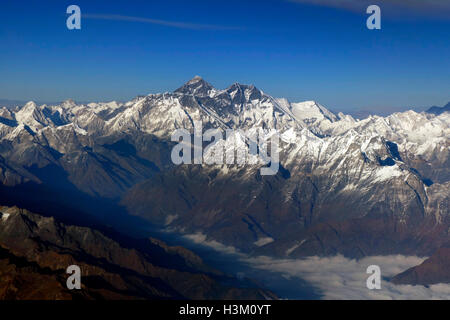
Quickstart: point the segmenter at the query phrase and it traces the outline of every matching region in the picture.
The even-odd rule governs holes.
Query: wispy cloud
[[[172,21],[164,20],[142,17],[128,16],[112,14],[83,14],[83,18],[99,20],[121,21],[130,22],[135,22],[151,24],[164,26],[169,27],[182,29],[201,30],[239,30],[243,28],[232,26],[228,26],[205,24],[199,24],[183,22]]]
[[[370,0],[286,0],[286,1],[295,3],[315,5],[336,8],[358,12],[365,12],[365,8],[372,4],[377,4],[383,9],[399,14],[411,12],[417,14],[426,15],[431,14],[446,18],[449,18],[450,10],[450,2],[443,0],[376,0],[378,1]]]

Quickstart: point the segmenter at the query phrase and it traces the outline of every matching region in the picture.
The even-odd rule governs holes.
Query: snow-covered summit
[[[131,131],[138,131],[167,139],[177,128],[192,129],[195,121],[202,121],[205,127],[216,127],[248,130],[257,127],[267,130],[290,131],[295,133],[298,145],[302,145],[303,141],[309,141],[310,149],[319,148],[310,155],[323,158],[325,148],[339,141],[344,144],[351,141],[368,141],[375,137],[379,137],[397,144],[399,152],[408,152],[427,161],[434,159],[445,162],[448,157],[450,130],[450,114],[445,112],[438,115],[409,111],[393,114],[387,117],[371,116],[362,120],[357,120],[343,113],[335,114],[316,101],[291,102],[286,99],[275,99],[252,85],[234,84],[222,90],[217,89],[197,75],[172,93],[154,94],[138,97],[128,102],[122,103],[116,101],[100,103],[78,104],[72,100],[67,100],[59,105],[49,106],[45,105],[39,106],[31,101],[18,110],[0,110],[0,139],[14,140],[19,137],[32,136],[48,128],[59,128],[81,137],[94,137],[109,136]],[[46,130],[46,135],[58,133]]]

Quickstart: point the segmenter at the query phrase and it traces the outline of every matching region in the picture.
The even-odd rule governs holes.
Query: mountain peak
[[[30,101],[26,103],[22,108],[23,109],[36,108],[37,106],[36,102],[32,101]]]
[[[296,118],[303,120],[320,119],[327,119],[333,122],[338,120],[335,114],[330,111],[315,101],[311,100],[307,101],[295,103],[292,103],[292,111]]]
[[[72,99],[68,99],[64,100],[61,104],[61,106],[69,108],[72,107],[76,106],[76,102]]]
[[[235,99],[241,99],[242,101],[249,100],[261,99],[263,95],[263,92],[261,91],[252,84],[253,85],[249,85],[241,84],[236,82],[225,90],[234,97],[232,98]]]
[[[181,87],[176,90],[175,89],[175,93],[189,94],[201,96],[206,96],[215,88],[207,82],[201,77],[197,75],[198,76],[196,76]]]
[[[189,82],[193,82],[204,81],[202,77],[198,75],[197,74],[194,78],[189,81]]]

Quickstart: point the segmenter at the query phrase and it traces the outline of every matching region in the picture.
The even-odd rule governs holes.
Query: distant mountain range
[[[446,106],[440,107],[434,106],[430,108],[425,112],[430,113],[434,114],[439,115],[445,112],[450,112],[450,102],[445,105]]]
[[[28,101],[18,100],[0,99],[0,107],[4,107],[9,109],[19,107],[19,108],[25,105]],[[37,104],[44,105],[42,104],[51,105],[57,105],[61,103],[61,101],[57,102],[53,102],[47,101],[46,102],[40,101],[36,101]],[[88,103],[86,102],[79,102],[82,103]]]
[[[362,109],[348,110],[347,112],[355,118],[364,119],[372,115],[376,115],[384,117],[396,112],[403,112],[408,110],[412,110],[418,112],[424,111],[430,113],[442,112],[449,111],[450,102],[443,107],[434,106],[430,108],[424,107],[412,107],[394,108],[390,107],[378,108],[372,108]],[[27,101],[16,100],[0,99],[0,107],[12,108],[24,106],[27,102]],[[42,105],[44,104],[49,105],[58,105],[63,102],[44,102],[36,101],[37,104]],[[83,104],[89,104],[89,102],[77,102]],[[336,113],[340,113],[337,110]]]
[[[450,112],[400,112],[384,117],[371,115],[361,121],[342,113],[333,113],[316,101],[293,102],[273,97],[253,86],[236,83],[223,90],[216,89],[200,77],[195,77],[174,92],[141,96],[125,103],[118,102],[79,104],[69,100],[57,105],[39,105],[30,101],[19,109],[0,108],[0,203],[19,206],[71,219],[92,216],[100,221],[108,222],[118,209],[140,217],[160,226],[185,234],[202,234],[209,240],[233,247],[250,255],[265,255],[284,258],[296,258],[342,254],[351,258],[359,258],[369,255],[397,254],[431,256],[450,242],[450,156]],[[192,131],[194,121],[203,121],[204,128],[241,129],[263,128],[268,135],[275,131],[281,134],[279,173],[274,176],[260,176],[260,165],[173,165],[170,156],[173,144],[169,136],[179,127]],[[226,146],[238,143],[244,147],[248,142],[240,133],[222,142]]]
[[[1,107],[12,108],[19,106],[19,107],[24,105],[27,102],[16,100],[0,99],[0,105]]]

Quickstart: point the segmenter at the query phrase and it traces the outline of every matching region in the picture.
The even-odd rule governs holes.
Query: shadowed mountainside
[[[53,218],[48,218],[14,207],[0,207],[0,299],[256,299],[275,298],[270,292],[249,287],[238,287],[231,285],[238,283],[236,279],[227,276],[205,265],[200,258],[191,252],[181,247],[170,247],[155,239],[132,239],[124,237],[120,243],[93,229],[62,224]],[[66,277],[65,270],[69,265],[79,265],[82,271],[82,290],[69,291],[65,286]]]
[[[429,258],[419,265],[411,268],[395,276],[392,280],[393,283],[398,284],[423,285],[429,285],[441,283],[450,283],[450,247],[449,247],[439,249],[439,250]]]

